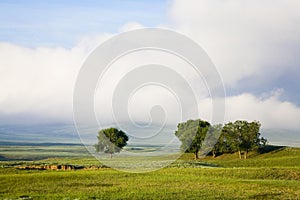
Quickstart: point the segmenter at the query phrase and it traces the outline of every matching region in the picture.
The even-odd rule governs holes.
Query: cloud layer
[[[292,71],[299,68],[300,59],[299,55],[300,51],[300,27],[296,25],[300,23],[300,2],[296,0],[291,0],[281,1],[261,0],[241,1],[229,0],[225,1],[211,0],[192,0],[187,3],[183,0],[175,0],[172,4],[169,14],[174,27],[180,31],[190,36],[201,45],[202,45],[219,69],[227,86],[234,87],[248,77],[256,77],[256,81],[261,81],[262,84],[281,75],[283,72]]]
[[[103,34],[101,35],[87,38],[83,38],[79,44],[71,49],[67,49],[62,47],[52,48],[41,47],[33,49],[8,43],[0,43],[0,114],[2,116],[2,124],[5,124],[5,117],[11,123],[18,123],[24,119],[23,114],[33,118],[24,121],[34,123],[42,120],[55,122],[66,121],[70,122],[72,119],[72,97],[75,80],[82,64],[89,53],[94,48],[109,37],[109,35]],[[18,116],[21,116],[19,121]]]
[[[181,0],[174,0],[169,10],[170,24],[165,25],[189,36],[199,43],[207,52],[214,62],[219,70],[229,94],[233,90],[243,85],[242,91],[235,95],[231,95],[226,98],[226,122],[238,119],[260,120],[265,128],[284,128],[299,129],[300,109],[297,105],[291,102],[281,100],[286,91],[284,87],[279,91],[280,85],[276,85],[277,77],[285,76],[299,69],[300,61],[300,27],[296,25],[300,24],[300,2],[295,0],[277,1],[264,0],[242,1],[192,0],[188,3]],[[112,35],[106,34],[100,34],[89,37],[83,38],[80,43],[72,48],[68,49],[62,47],[50,48],[39,47],[34,49],[4,42],[0,43],[0,112],[1,124],[10,123],[18,123],[24,121],[24,116],[32,116],[32,122],[39,122],[43,117],[46,122],[68,122],[72,120],[72,96],[75,80],[82,64],[90,52],[100,43]],[[199,107],[200,117],[209,120],[211,119],[211,101],[204,95]],[[265,83],[273,83],[265,87],[266,93],[257,95],[254,87],[253,92],[242,92],[254,84],[258,88],[264,87]],[[123,26],[118,30],[125,31],[142,27],[142,25],[132,22]],[[130,105],[139,112],[132,113],[138,122],[139,118],[148,120],[145,113],[140,113],[143,109]],[[160,95],[156,100],[160,99],[165,102],[164,95]],[[103,117],[111,118],[111,113],[107,112]],[[294,85],[295,92],[299,89],[299,85]],[[142,103],[137,104],[142,107]]]

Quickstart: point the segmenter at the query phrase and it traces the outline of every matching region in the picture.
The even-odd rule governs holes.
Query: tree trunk
[[[195,160],[199,159],[198,152],[197,150],[194,154],[195,158],[194,157]]]
[[[110,153],[110,158],[112,158],[112,155],[114,154]]]
[[[241,155],[241,151],[239,150],[238,149],[239,158],[242,159]]]
[[[214,159],[216,156],[216,152],[214,151],[212,151],[213,157]]]
[[[248,150],[244,152],[244,159],[247,159]]]

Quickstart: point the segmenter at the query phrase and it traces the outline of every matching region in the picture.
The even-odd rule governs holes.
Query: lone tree
[[[114,153],[119,153],[123,147],[127,145],[128,137],[122,130],[119,130],[115,128],[108,128],[106,129],[100,130],[97,137],[98,139],[98,143],[96,144],[95,145],[96,152],[100,152],[109,153],[111,158]]]
[[[198,154],[201,148],[202,143],[210,126],[210,123],[199,119],[195,120],[188,120],[187,122],[179,123],[177,127],[178,128],[175,134],[179,139],[181,142],[181,150],[185,152],[194,153],[195,159],[199,158]]]
[[[250,122],[239,120],[238,120],[234,122],[235,123],[230,122],[225,125],[223,129],[223,133],[226,141],[229,146],[230,149],[234,152],[238,152],[240,159],[242,158],[241,155],[242,150],[244,153],[244,157],[246,160],[248,152],[257,148],[260,146],[261,142],[264,144],[266,143],[266,139],[264,138],[260,138],[260,134],[259,131],[261,124],[257,121]]]

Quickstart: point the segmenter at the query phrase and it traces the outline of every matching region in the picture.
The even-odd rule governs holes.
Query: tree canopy
[[[210,151],[214,157],[221,154],[225,153],[229,153],[238,152],[240,158],[242,158],[242,153],[244,154],[244,158],[247,158],[248,152],[255,149],[259,148],[261,146],[265,146],[267,142],[267,138],[260,137],[260,133],[259,131],[261,126],[260,122],[256,121],[250,122],[243,120],[238,120],[234,122],[230,122],[224,125],[220,124],[214,125],[210,125],[210,123],[199,119],[195,120],[188,120],[187,122],[179,123],[176,130],[175,134],[181,142],[181,151],[187,152],[194,153],[196,159],[198,159],[198,154],[201,148],[202,153],[207,153]]]
[[[228,145],[228,148],[235,152],[238,152],[241,159],[241,151],[244,151],[244,157],[247,158],[247,155],[249,151],[259,147],[260,144],[262,140],[266,140],[264,138],[260,138],[260,134],[259,132],[261,125],[258,121],[249,122],[241,120],[238,120],[234,122],[235,123],[231,122],[227,123],[223,128],[223,135],[225,140]]]
[[[223,152],[226,147],[226,146],[222,138],[223,138],[222,129],[223,129],[223,125],[221,124],[215,124],[217,125],[212,125],[209,129],[207,136],[204,142],[204,146],[209,150],[205,150],[208,154],[210,150],[213,155],[213,157],[215,157],[221,152]]]
[[[120,152],[123,147],[127,145],[128,137],[122,130],[119,130],[115,128],[109,128],[101,130],[100,130],[97,137],[98,139],[98,143],[96,144],[95,145],[96,152],[100,152],[109,153],[111,156],[112,158],[112,154]]]
[[[176,130],[175,134],[179,139],[181,142],[181,149],[183,152],[187,152],[194,153],[195,157],[195,159],[199,159],[198,153],[201,148],[202,143],[210,126],[209,122],[198,119],[196,120],[188,120],[187,122],[179,123]]]

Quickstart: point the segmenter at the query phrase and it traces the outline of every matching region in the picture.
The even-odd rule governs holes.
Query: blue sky
[[[168,1],[164,0],[116,0],[112,1],[102,0],[97,1],[95,0],[80,1],[62,0],[45,1],[31,0],[26,1],[16,0],[11,1],[0,1],[0,41],[10,42],[31,47],[42,46],[58,46],[71,47],[75,45],[81,37],[105,32],[110,33],[118,32],[119,28],[126,23],[131,22],[136,22],[153,28],[159,24],[165,23],[166,19]]]

